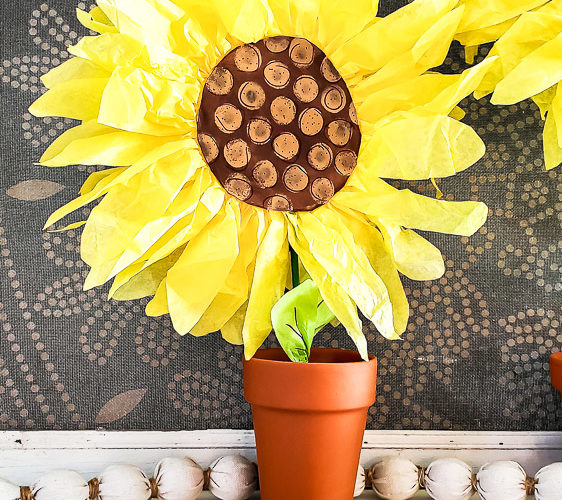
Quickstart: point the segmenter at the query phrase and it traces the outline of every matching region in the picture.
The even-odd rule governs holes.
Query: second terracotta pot
[[[333,349],[313,349],[310,364],[291,363],[281,349],[260,350],[253,359],[244,363],[244,382],[245,396],[252,407],[257,450],[261,496],[263,500],[352,500],[368,408],[375,402],[377,362],[373,356],[369,362],[363,362],[357,352]]]
[[[551,375],[552,383],[555,388],[560,391],[562,396],[562,352],[553,354],[550,358],[550,371]]]

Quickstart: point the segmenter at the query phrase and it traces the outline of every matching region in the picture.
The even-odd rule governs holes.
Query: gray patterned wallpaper
[[[47,215],[73,197],[92,168],[48,169],[34,165],[47,143],[70,125],[70,120],[32,118],[26,108],[42,92],[39,76],[68,57],[65,48],[87,32],[75,20],[74,9],[91,7],[75,0],[1,0],[2,48],[0,67],[1,118],[0,231],[0,429],[161,429],[250,428],[251,414],[241,395],[241,350],[222,342],[218,334],[202,339],[177,337],[168,319],[146,319],[142,303],[106,302],[106,289],[83,292],[81,287],[86,271],[79,257],[79,231],[48,233],[41,230]],[[550,387],[547,368],[548,354],[562,349],[562,238],[562,169],[544,172],[541,145],[541,121],[537,108],[529,102],[502,108],[468,98],[463,104],[469,122],[482,135],[489,148],[484,160],[466,173],[440,183],[449,199],[479,199],[491,207],[489,223],[472,238],[429,236],[446,254],[447,272],[441,280],[429,283],[406,282],[411,306],[411,323],[403,341],[390,342],[377,335],[373,328],[366,327],[371,351],[379,357],[380,369],[377,404],[370,410],[369,429],[562,430],[562,403],[559,395]],[[320,335],[319,344],[352,348],[341,328],[331,329]],[[457,72],[462,66],[460,47],[454,46],[444,70]],[[386,14],[404,2],[382,1],[382,11]],[[433,192],[431,185],[415,184],[414,189]]]

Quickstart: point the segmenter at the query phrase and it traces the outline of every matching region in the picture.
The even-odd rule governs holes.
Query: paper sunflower
[[[484,223],[488,211],[483,203],[442,201],[392,187],[384,179],[426,179],[451,176],[475,163],[484,154],[484,144],[472,129],[453,118],[463,116],[457,104],[477,87],[492,60],[456,76],[427,72],[444,60],[463,13],[456,0],[418,0],[385,18],[378,18],[376,1],[286,0],[100,0],[91,13],[79,12],[80,22],[102,35],[85,37],[69,51],[76,56],[42,78],[49,91],[30,107],[36,116],[56,115],[82,120],[82,124],[62,134],[43,155],[41,164],[54,167],[75,164],[114,166],[91,175],[82,187],[80,197],[55,212],[46,224],[53,224],[72,211],[103,196],[89,216],[83,233],[81,255],[91,269],[84,286],[89,289],[114,279],[110,294],[118,300],[154,296],[145,309],[148,315],[169,314],[178,333],[200,336],[220,330],[227,341],[244,344],[246,357],[251,357],[271,331],[271,309],[290,284],[290,245],[298,254],[302,267],[317,285],[323,298],[366,358],[367,349],[357,308],[388,338],[398,338],[407,325],[408,306],[398,272],[417,280],[437,278],[445,271],[440,251],[411,229],[471,236]]]
[[[476,97],[480,98],[493,92],[492,103],[505,105],[514,104],[530,98],[538,105],[544,118],[546,118],[543,137],[546,169],[551,169],[562,163],[562,87],[559,83],[562,79],[562,0],[553,0],[534,10],[521,15],[494,45],[488,57],[495,58],[495,62],[475,93]]]

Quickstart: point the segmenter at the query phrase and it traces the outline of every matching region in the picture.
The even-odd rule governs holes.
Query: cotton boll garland
[[[359,463],[354,492],[354,498],[359,496],[364,492],[366,485],[366,473],[364,468]]]
[[[373,489],[378,496],[384,500],[406,500],[412,497],[419,489],[418,474],[419,476],[418,468],[412,461],[399,457],[388,457],[373,466],[370,470],[372,485]]]
[[[484,500],[525,500],[527,497],[527,477],[525,472],[521,466],[515,462],[511,461],[497,461],[482,466],[477,475],[477,490],[480,496]]]
[[[536,500],[556,500],[561,498],[562,490],[562,463],[554,463],[539,470],[536,475],[535,479],[536,483],[535,488],[535,496]]]
[[[194,500],[199,496],[203,489],[205,480],[202,468],[194,461],[186,457],[184,458],[166,458],[160,461],[156,468],[154,476],[155,476],[158,489],[158,500]]]
[[[117,465],[106,468],[98,479],[94,478],[87,482],[76,472],[65,470],[54,471],[43,475],[31,487],[14,485],[0,478],[0,500],[60,500],[63,493],[65,500],[128,500],[156,498],[160,500],[195,500],[203,489],[208,489],[220,500],[247,500],[257,489],[257,469],[255,464],[240,455],[218,458],[205,473],[198,464],[189,458],[166,458],[160,461],[150,479],[137,467],[130,465]],[[402,457],[389,457],[374,465],[366,472],[360,465],[357,472],[354,496],[360,496],[366,487],[372,485],[374,492],[384,500],[406,500],[414,497],[420,488],[425,488],[430,497],[436,500],[467,500],[472,497],[475,485],[482,500],[523,500],[534,494],[537,500],[559,500],[562,487],[562,463],[555,463],[541,469],[534,478],[527,476],[519,463],[502,461],[485,464],[474,477],[470,467],[459,459],[449,458],[436,460],[425,469]]]
[[[20,496],[20,487],[2,479],[0,479],[0,498],[4,500],[19,500]]]
[[[438,459],[432,463],[427,468],[424,475],[425,487],[429,495],[435,500],[468,500],[474,493],[472,481],[472,470],[466,463],[454,458]]]
[[[147,500],[152,497],[152,494],[150,482],[144,473],[137,467],[130,465],[114,465],[106,468],[102,473],[99,479],[99,496],[100,500],[122,500],[126,498],[129,500]]]
[[[243,500],[249,497],[253,492],[257,490],[257,482],[258,480],[257,469],[254,463],[239,455],[220,457],[210,466],[209,483],[209,490],[218,498],[222,500]]]
[[[90,497],[90,489],[87,482],[76,472],[67,470],[57,470],[42,475],[31,488],[31,490],[36,500],[60,500],[61,491],[65,491],[65,500],[88,500]]]
[[[64,500],[147,500],[151,498],[162,500],[194,500],[198,498],[203,489],[211,490],[214,495],[222,500],[246,500],[256,491],[258,483],[256,464],[239,455],[218,458],[206,472],[192,459],[175,457],[162,459],[156,467],[152,478],[148,478],[138,467],[131,465],[115,465],[107,467],[98,478],[94,478],[87,482],[76,472],[67,470],[55,471],[44,475],[31,487],[14,485],[0,478],[0,500],[61,500],[61,492],[64,492]]]

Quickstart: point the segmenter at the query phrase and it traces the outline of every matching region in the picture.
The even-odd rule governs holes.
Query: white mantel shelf
[[[157,432],[57,431],[29,432],[0,431],[0,477],[21,485],[30,484],[43,473],[49,470],[64,468],[75,470],[88,479],[95,477],[109,464],[128,463],[139,466],[150,476],[159,460],[168,456],[189,456],[206,468],[217,457],[232,454],[242,454],[252,460],[256,459],[253,431],[225,430],[203,431]],[[554,462],[562,462],[562,432],[540,432],[522,433],[516,432],[366,431],[361,458],[362,466],[368,466],[389,455],[400,455],[424,467],[437,458],[455,457],[465,461],[476,470],[486,462],[497,460],[514,460],[520,463],[529,475],[535,474],[539,468]]]

